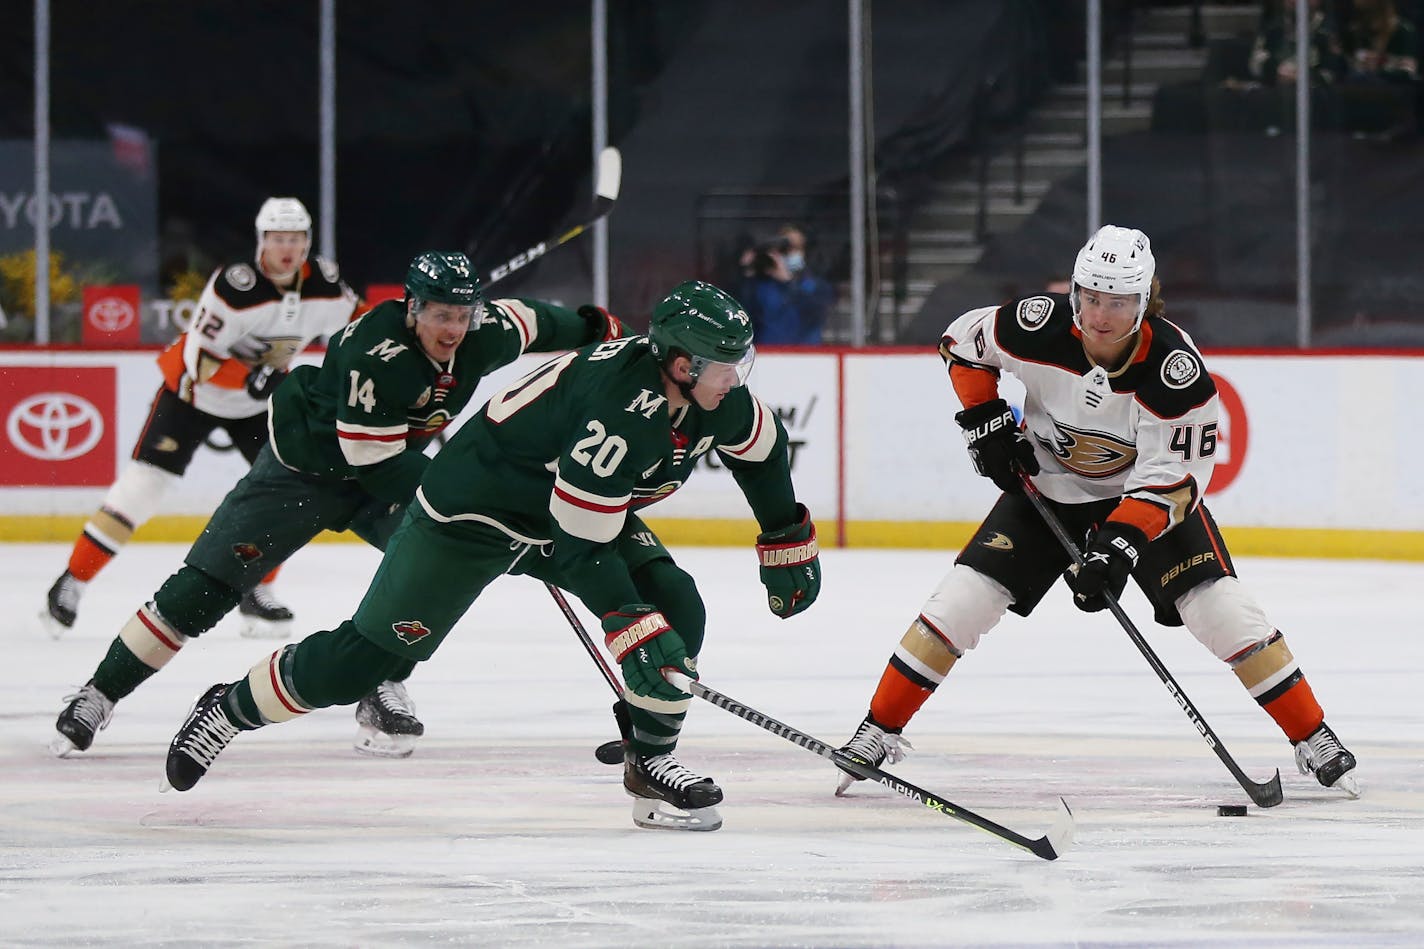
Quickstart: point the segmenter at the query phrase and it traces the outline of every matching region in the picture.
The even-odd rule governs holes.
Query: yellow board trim
[[[1222,527],[1233,557],[1293,557],[1424,561],[1424,532],[1294,528]],[[847,548],[958,549],[969,540],[977,524],[965,522],[855,521],[846,524]],[[759,528],[753,519],[647,519],[662,541],[669,546],[753,546]],[[83,516],[16,515],[0,517],[0,542],[73,542],[88,519]],[[134,541],[192,543],[207,522],[206,516],[155,516],[136,531]],[[838,531],[835,521],[819,521],[816,527],[823,547],[834,547]],[[316,538],[317,543],[361,542],[353,533],[324,533]]]

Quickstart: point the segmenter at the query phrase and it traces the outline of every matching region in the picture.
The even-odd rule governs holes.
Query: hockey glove
[[[971,458],[978,474],[991,479],[1003,492],[1021,494],[1024,490],[1018,473],[1039,474],[1040,467],[1028,437],[1015,423],[1012,411],[1004,399],[995,399],[955,414],[955,420],[963,430]]]
[[[591,334],[591,342],[606,341],[621,338],[624,334],[624,327],[620,320],[603,308],[595,305],[585,305],[578,308],[577,313],[588,324]]]
[[[1108,521],[1095,533],[1084,555],[1085,562],[1081,567],[1075,564],[1065,574],[1065,580],[1074,594],[1074,604],[1086,612],[1097,612],[1107,607],[1104,593],[1111,593],[1114,599],[1120,598],[1128,579],[1148,541],[1145,533],[1133,525],[1117,521]]]
[[[668,701],[682,701],[688,696],[669,684],[663,677],[660,670],[669,667],[697,679],[695,664],[689,659],[683,639],[668,623],[663,614],[652,606],[644,604],[630,604],[603,616],[602,623],[607,649],[621,665],[626,688],[637,695]]]
[[[288,375],[288,371],[273,365],[263,364],[253,368],[246,378],[245,386],[247,392],[253,399],[264,400],[268,398]]]
[[[821,571],[819,563],[819,547],[815,528],[804,505],[798,504],[796,508],[797,520],[790,526],[758,535],[756,548],[760,564],[760,578],[767,590],[767,603],[772,612],[783,619],[793,616],[810,606],[817,598],[821,585]]]

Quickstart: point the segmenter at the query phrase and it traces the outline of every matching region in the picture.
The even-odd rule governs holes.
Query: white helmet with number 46
[[[1106,224],[1080,250],[1074,264],[1070,297],[1074,322],[1081,330],[1079,288],[1115,294],[1137,294],[1139,298],[1133,332],[1139,329],[1151,295],[1155,268],[1155,261],[1147,236],[1140,230]]]

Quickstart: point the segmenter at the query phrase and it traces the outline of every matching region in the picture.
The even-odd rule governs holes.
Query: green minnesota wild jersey
[[[403,301],[383,302],[332,337],[322,365],[297,367],[271,398],[269,418],[273,451],[286,467],[317,476],[358,480],[374,497],[395,503],[408,503],[429,460],[422,449],[464,409],[484,375],[517,359],[523,352],[569,350],[590,342],[594,330],[575,311],[536,300],[506,299],[491,301],[446,366],[426,355],[406,321]]]
[[[487,524],[520,541],[541,545],[552,541],[555,564],[582,587],[627,586],[626,568],[621,578],[606,549],[623,528],[627,514],[670,495],[685,482],[700,457],[715,449],[736,479],[763,529],[775,529],[793,521],[795,508],[785,430],[774,413],[745,387],[733,388],[713,411],[690,404],[671,413],[660,370],[645,337],[625,337],[558,356],[496,394],[447,444],[427,470],[415,497],[437,522]]]

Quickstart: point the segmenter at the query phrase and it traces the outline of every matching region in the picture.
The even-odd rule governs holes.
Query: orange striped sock
[[[870,712],[875,721],[886,728],[902,729],[934,692],[934,688],[928,688],[912,681],[896,668],[893,663],[887,665],[870,704]]]
[[[115,554],[101,547],[86,534],[82,533],[76,541],[68,565],[68,572],[82,582],[90,581],[112,560]]]
[[[1323,710],[1317,701],[1308,682],[1302,675],[1296,682],[1280,695],[1263,704],[1264,708],[1275,721],[1292,743],[1303,740],[1315,731],[1324,720]]]

